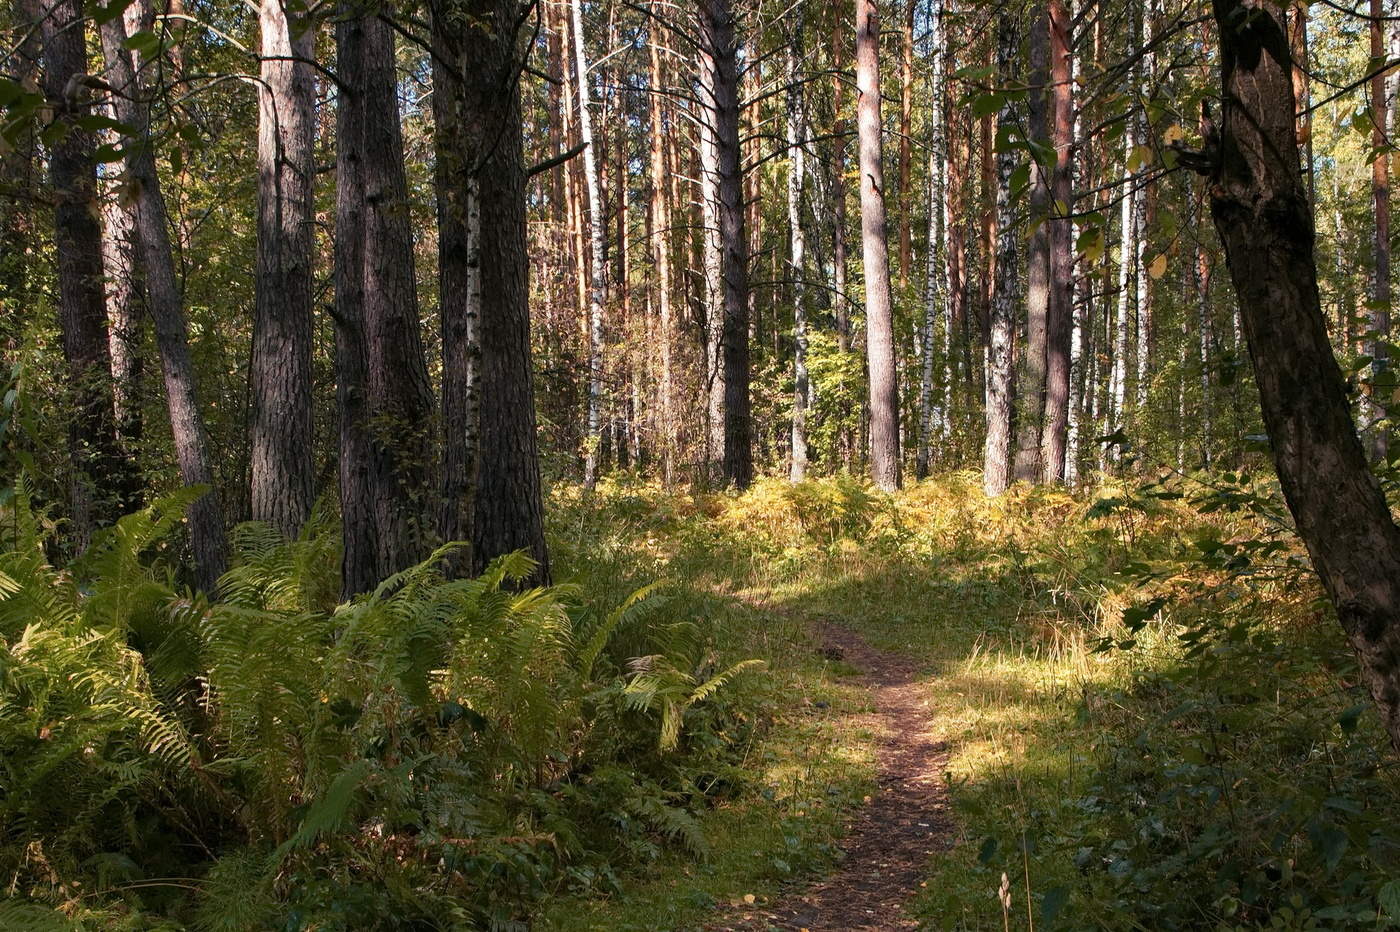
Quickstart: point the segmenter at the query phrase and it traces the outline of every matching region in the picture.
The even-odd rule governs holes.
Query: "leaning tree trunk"
[[[1206,154],[1192,159],[1210,175],[1211,208],[1236,293],[1260,396],[1261,407],[1282,489],[1298,530],[1360,664],[1361,673],[1394,746],[1400,749],[1400,531],[1367,464],[1366,454],[1351,417],[1344,380],[1330,346],[1317,285],[1312,208],[1300,173],[1288,45],[1278,7],[1247,7],[1244,0],[1216,0],[1215,13],[1221,39],[1223,117],[1217,139],[1207,139]]]
[[[1012,355],[1017,279],[1018,239],[1014,225],[1011,198],[1011,181],[1016,159],[1014,152],[1007,149],[996,154],[996,217],[995,290],[991,301],[987,364],[986,436],[984,452],[984,491],[991,497],[1006,492],[1011,478],[1013,391],[1013,364]],[[1003,12],[998,19],[997,52],[999,83],[1008,88],[1016,80],[1015,59],[1018,41],[1014,24],[1009,14]],[[1011,126],[1016,116],[1009,94],[998,116],[999,125]]]
[[[313,505],[312,335],[313,327],[315,81],[312,66],[315,32],[308,24],[295,22],[282,0],[262,0],[260,12],[262,60],[259,94],[257,220],[258,225],[254,323],[250,366],[251,412],[251,518],[271,524],[287,538],[297,536]]]
[[[209,486],[209,491],[189,505],[188,518],[195,563],[195,583],[206,592],[213,592],[227,562],[227,546],[222,511],[212,481],[207,437],[198,401],[193,363],[188,346],[188,329],[169,236],[168,214],[158,178],[145,89],[137,79],[123,21],[119,16],[101,25],[102,41],[117,117],[133,131],[135,137],[125,156],[126,173],[135,190],[137,229],[150,306],[164,378],[173,440],[182,480],[186,486]]]
[[[871,478],[877,487],[890,492],[900,487],[901,479],[898,401],[882,156],[878,53],[879,35],[875,0],[856,0],[856,57],[858,133],[862,227],[862,248],[866,289],[866,335],[869,382]]]
[[[743,186],[740,145],[737,52],[734,14],[729,0],[704,0],[700,10],[701,68],[708,76],[707,112],[701,117],[711,123],[713,132],[720,253],[720,280],[722,316],[719,352],[723,381],[723,482],[745,489],[753,479],[750,400],[748,246],[745,232]]]
[[[69,426],[69,450],[72,467],[70,514],[75,552],[85,550],[96,527],[109,523],[118,513],[121,458],[116,439],[111,365],[103,287],[102,243],[97,196],[95,141],[91,132],[77,123],[92,114],[87,90],[78,80],[87,73],[87,49],[81,0],[59,0],[41,10],[45,97],[57,120],[67,130],[50,149],[49,178],[53,191],[59,320],[73,414]]]
[[[1050,258],[1050,182],[1048,168],[1038,153],[1031,158],[1031,186],[1029,202],[1031,230],[1027,255],[1027,316],[1025,345],[1021,360],[1017,397],[1020,407],[1016,414],[1017,433],[1014,471],[1016,480],[1036,482],[1041,476],[1041,443],[1045,400],[1047,353],[1047,319],[1051,301]],[[1046,86],[1048,82],[1049,18],[1043,11],[1036,11],[1030,26],[1030,87],[1028,103],[1028,129],[1031,139],[1041,148],[1051,143]]]
[[[590,79],[582,25],[582,0],[571,0],[572,34],[578,104],[580,138],[583,146],[584,172],[591,258],[587,325],[588,343],[588,368],[584,484],[589,491],[596,485],[602,441],[602,421],[601,417],[604,337],[604,311],[607,301],[607,268],[604,249],[604,218],[592,125]]]

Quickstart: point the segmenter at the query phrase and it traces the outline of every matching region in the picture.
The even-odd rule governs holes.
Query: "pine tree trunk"
[[[1044,425],[1047,354],[1047,317],[1051,300],[1050,261],[1050,173],[1039,157],[1031,160],[1030,221],[1032,225],[1027,258],[1027,319],[1025,352],[1021,354],[1020,381],[1017,391],[1019,409],[1016,414],[1017,434],[1014,474],[1018,481],[1038,481],[1041,475],[1041,441]],[[1030,56],[1030,87],[1028,105],[1028,127],[1030,138],[1039,145],[1048,147],[1051,141],[1047,98],[1049,39],[1050,26],[1048,16],[1038,11],[1031,21],[1029,48]]]
[[[433,99],[436,203],[438,224],[439,309],[442,345],[441,419],[442,423],[442,478],[438,533],[441,541],[471,541],[480,464],[481,351],[482,293],[480,145],[484,133],[495,130],[497,100],[469,97],[464,80],[476,63],[464,54],[467,38],[459,33],[456,4],[440,1],[430,6],[434,49],[433,72]],[[553,176],[553,195],[563,202],[562,171]],[[459,556],[450,568],[457,572],[470,571],[471,559]]]
[[[899,137],[898,144],[899,248],[899,289],[902,294],[907,290],[911,274],[912,256],[912,231],[913,215],[911,193],[911,161],[914,42],[914,26],[918,0],[906,0],[904,28],[901,33]]]
[[[1066,0],[1049,0],[1050,38],[1050,69],[1054,140],[1056,161],[1051,180],[1052,218],[1049,222],[1050,290],[1047,312],[1047,359],[1044,432],[1042,440],[1042,479],[1053,484],[1065,480],[1073,357],[1075,255],[1071,215],[1075,208],[1074,179],[1075,133],[1074,88],[1070,13]]]
[[[725,332],[723,266],[724,262],[720,230],[719,149],[717,137],[718,114],[715,61],[701,47],[699,69],[699,154],[701,205],[701,248],[705,318],[704,343],[705,375],[705,462],[702,470],[707,481],[719,483],[723,481],[725,390],[725,369],[722,358]]]
[[[891,492],[901,486],[898,401],[882,155],[878,52],[879,31],[875,0],[856,0],[856,61],[863,263],[866,288],[866,338],[869,381],[871,479],[879,489]]]
[[[591,491],[596,484],[599,468],[598,458],[602,442],[603,320],[607,297],[607,268],[604,255],[604,215],[599,185],[598,164],[592,126],[590,81],[582,27],[582,0],[571,0],[572,31],[581,144],[585,147],[583,152],[590,248],[592,260],[589,272],[589,297],[587,322],[589,370],[587,396],[584,486]]]
[[[1147,268],[1148,227],[1154,207],[1155,188],[1150,188],[1138,193],[1134,200],[1133,218],[1136,255],[1134,266],[1137,332],[1135,400],[1139,418],[1147,405],[1151,379],[1153,310],[1150,279]],[[1146,101],[1151,92],[1155,69],[1155,55],[1148,50],[1139,61],[1137,69],[1138,96]],[[1150,0],[1146,7],[1140,12],[1139,39],[1141,49],[1151,49],[1151,36],[1157,3]],[[1139,146],[1147,145],[1148,115],[1143,111],[1134,121],[1134,141]]]
[[[225,530],[218,494],[213,488],[207,437],[198,401],[194,369],[188,343],[188,330],[169,237],[168,216],[157,173],[147,107],[147,90],[138,82],[122,19],[114,18],[101,25],[103,47],[111,84],[115,87],[114,104],[120,120],[134,130],[135,144],[129,147],[125,159],[128,178],[135,188],[138,239],[149,292],[150,307],[163,372],[174,444],[182,482],[187,486],[207,486],[210,490],[189,506],[188,519],[194,557],[196,586],[212,594],[228,560]]]
[[[255,308],[250,366],[251,412],[250,502],[252,519],[267,522],[288,538],[295,537],[308,517],[314,500],[313,481],[312,363],[314,232],[314,118],[315,84],[312,67],[315,33],[309,25],[296,23],[281,0],[262,0],[259,12],[262,60],[258,96],[257,263],[255,281]]]
[[[142,347],[146,307],[144,281],[139,266],[135,215],[131,208],[120,201],[115,191],[109,191],[103,203],[102,257],[106,280],[106,305],[116,433],[119,446],[126,461],[120,482],[123,511],[130,511],[140,507],[144,491],[144,482],[136,455],[143,433],[144,354]]]
[[[1016,154],[1008,149],[996,154],[996,221],[995,290],[990,311],[990,330],[987,354],[987,374],[986,437],[984,455],[984,491],[992,497],[1006,492],[1011,480],[1013,423],[1013,370],[1012,347],[1016,302],[1018,245],[1011,198],[1011,177],[1015,168]],[[1004,11],[998,18],[997,51],[998,81],[1001,87],[1012,87],[1017,79],[1016,64],[1018,37],[1011,16]],[[1012,125],[1016,113],[1008,96],[997,117],[1002,126]]]
[[[952,337],[952,314],[944,247],[945,231],[947,148],[944,63],[946,52],[944,29],[945,14],[941,0],[936,0],[931,15],[932,28],[930,39],[932,65],[930,118],[931,128],[929,154],[928,247],[923,319],[920,329],[922,352],[919,403],[919,435],[915,469],[917,478],[927,478],[931,469],[933,436],[946,437],[951,406],[953,342]],[[933,399],[935,387],[935,331],[941,315],[945,323],[942,352],[944,393],[940,404],[936,409]]]
[[[54,240],[57,263],[58,313],[72,415],[69,425],[70,487],[70,526],[75,553],[86,549],[94,531],[118,516],[121,456],[116,437],[112,377],[103,286],[102,243],[98,205],[94,135],[76,122],[91,115],[92,106],[78,79],[87,74],[87,47],[81,0],[57,0],[41,9],[40,21],[43,38],[44,94],[57,122],[68,129],[49,149],[49,178],[54,200]]]
[[[1390,229],[1390,183],[1386,102],[1387,76],[1379,72],[1371,80],[1372,142],[1376,152],[1372,165],[1372,192],[1374,217],[1372,246],[1373,264],[1370,301],[1367,310],[1369,332],[1364,340],[1365,354],[1371,357],[1369,385],[1363,395],[1361,414],[1370,455],[1375,460],[1385,459],[1388,447],[1389,431],[1384,422],[1388,415],[1387,390],[1381,388],[1389,364],[1387,347],[1390,325],[1391,284]],[[1386,50],[1383,32],[1384,0],[1371,0],[1370,50],[1373,61],[1383,60]]]
[[[1400,531],[1371,472],[1351,418],[1345,384],[1330,347],[1316,282],[1313,217],[1299,168],[1288,47],[1279,9],[1261,6],[1249,17],[1241,0],[1220,0],[1214,9],[1221,37],[1223,115],[1217,155],[1211,170],[1211,209],[1238,299],[1259,390],[1261,407],[1282,489],[1302,539],[1359,661],[1361,674],[1393,743],[1400,750]]]
[[[463,44],[463,72],[467,80],[466,134],[485,148],[479,170],[481,217],[481,285],[482,289],[480,443],[482,452],[473,524],[473,563],[477,572],[501,555],[524,549],[538,563],[528,585],[547,585],[552,577],[546,541],[531,353],[525,193],[526,180],[519,85],[513,80],[521,65],[514,39],[518,5],[512,0],[464,0],[469,22],[485,21],[495,28],[467,30]]]
[[[788,158],[787,199],[789,227],[790,269],[793,280],[793,311],[794,315],[793,364],[794,386],[790,442],[791,450],[789,477],[792,482],[800,482],[805,478],[808,461],[808,449],[806,423],[810,386],[807,364],[808,339],[807,333],[806,243],[802,205],[806,163],[807,129],[803,88],[799,80],[799,69],[802,58],[802,36],[800,23],[791,36],[787,59],[788,66],[787,133]]]
[[[389,25],[374,15],[360,20],[364,45],[361,72],[351,92],[363,95],[365,115],[361,139],[366,206],[363,232],[365,324],[368,355],[368,392],[374,453],[375,517],[378,527],[378,576],[382,579],[423,559],[435,530],[433,503],[424,500],[425,490],[436,489],[433,450],[435,406],[422,345],[409,203],[398,102],[394,34]]]
[[[665,144],[667,129],[664,116],[661,53],[665,39],[665,29],[652,27],[649,37],[649,106],[650,124],[649,149],[651,226],[650,231],[650,247],[655,268],[654,292],[658,318],[656,347],[659,358],[659,415],[657,425],[657,443],[660,451],[662,480],[668,488],[673,481],[676,437],[679,427],[675,414],[675,393],[672,350],[674,333],[670,244],[672,217],[667,171]],[[659,15],[658,0],[652,0],[652,14]]]
[[[837,73],[833,78],[832,102],[834,117],[833,133],[835,137],[829,184],[832,198],[833,282],[833,311],[839,352],[850,353],[851,329],[847,297],[848,275],[846,174],[846,148],[848,125],[844,116],[845,98],[845,76],[840,73],[846,66],[847,29],[839,13],[844,0],[832,0],[836,13],[833,17],[832,54],[832,68]],[[851,461],[851,439],[846,435],[844,461],[848,469]]]
[[[334,264],[338,449],[338,477],[342,531],[341,597],[347,599],[373,588],[379,581],[379,532],[374,509],[377,492],[374,479],[368,376],[368,349],[365,322],[364,266],[365,256],[363,231],[366,220],[366,198],[362,139],[366,117],[365,98],[358,88],[347,88],[338,96],[336,118],[336,186]],[[350,7],[342,6],[335,29],[338,74],[348,83],[362,74],[364,50],[362,20],[353,17]]]
[[[729,0],[703,0],[700,11],[701,69],[707,76],[706,119],[712,124],[720,254],[719,281],[720,289],[719,368],[722,373],[723,482],[745,489],[753,478],[750,405],[748,251],[740,151],[737,52],[734,15]]]

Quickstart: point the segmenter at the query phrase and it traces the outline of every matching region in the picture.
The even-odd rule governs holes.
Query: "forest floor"
[[[1045,932],[1057,928],[1352,928],[1358,923],[1400,929],[1400,857],[1374,843],[1400,844],[1382,800],[1400,800],[1400,771],[1381,762],[1385,739],[1354,687],[1351,661],[1277,513],[1277,487],[1232,476],[1163,489],[1118,485],[1080,493],[1018,487],[999,499],[985,499],[975,476],[954,475],[883,498],[848,480],[759,483],[744,496],[673,494],[621,483],[593,498],[560,498],[555,517],[561,560],[586,581],[617,577],[625,587],[666,577],[680,606],[713,624],[716,658],[761,657],[767,670],[745,684],[764,729],[737,766],[749,791],[699,815],[712,850],[702,859],[668,853],[620,878],[614,891],[554,898],[532,926],[544,932],[734,932],[930,929]]]
[[[862,715],[879,739],[877,790],[866,798],[841,846],[840,867],[815,883],[798,887],[764,908],[729,909],[713,930],[809,930],[813,932],[868,932],[918,928],[919,922],[905,914],[904,905],[924,886],[928,857],[949,844],[951,825],[945,774],[948,763],[948,745],[940,738],[920,666],[904,655],[872,647],[859,634],[830,623],[815,628],[825,657],[850,664],[861,672],[857,683],[871,694],[873,710]]]

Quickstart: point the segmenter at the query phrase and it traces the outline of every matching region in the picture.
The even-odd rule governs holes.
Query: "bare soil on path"
[[[907,658],[869,646],[858,634],[832,624],[816,628],[826,654],[858,668],[875,707],[868,724],[880,737],[878,790],[856,816],[842,846],[843,856],[837,870],[811,885],[791,890],[775,902],[734,908],[708,927],[716,932],[757,932],[761,930],[808,930],[812,932],[868,932],[915,929],[919,924],[904,913],[904,905],[920,889],[929,855],[947,846],[953,829],[946,789],[947,745],[930,731],[936,724],[916,664]]]

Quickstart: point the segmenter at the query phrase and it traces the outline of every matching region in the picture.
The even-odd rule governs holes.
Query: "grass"
[[[862,700],[838,675],[854,671],[816,663],[802,621],[833,621],[922,663],[932,714],[952,749],[948,775],[958,816],[954,844],[930,860],[928,880],[910,908],[931,928],[1308,928],[1387,927],[1400,903],[1400,847],[1387,816],[1400,796],[1379,730],[1358,690],[1349,658],[1291,539],[1270,524],[1279,507],[1273,489],[1236,475],[1154,489],[1105,488],[1082,495],[1019,488],[996,502],[984,499],[972,477],[954,475],[885,498],[850,480],[760,484],[743,496],[668,495],[646,486],[611,486],[594,499],[570,498],[562,511],[579,527],[615,527],[617,551],[727,605],[732,649],[769,659],[776,720],[757,768],[771,793],[706,818],[717,852],[706,865],[665,860],[609,901],[557,904],[544,928],[697,928],[711,903],[772,896],[781,882],[828,867],[843,813],[872,774],[870,736],[842,730],[842,715]],[[836,803],[817,810],[809,801],[825,793]]]

